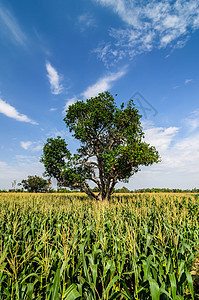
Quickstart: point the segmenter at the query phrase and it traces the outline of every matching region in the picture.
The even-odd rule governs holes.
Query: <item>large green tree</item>
[[[61,137],[53,138],[49,138],[44,146],[41,161],[44,165],[45,169],[45,175],[56,178],[60,185],[74,189],[79,189],[83,191],[90,197],[97,200],[109,200],[115,186],[120,181],[127,182],[132,175],[139,171],[139,166],[146,166],[159,162],[159,155],[155,148],[145,142],[140,120],[141,116],[131,99],[125,108],[123,103],[120,108],[117,107],[113,97],[109,92],[105,92],[84,101],[78,101],[68,107],[64,120],[68,129],[80,143],[80,147],[77,151],[77,154],[72,155],[68,149],[65,141]],[[94,193],[90,187],[91,181],[100,189],[98,194]]]

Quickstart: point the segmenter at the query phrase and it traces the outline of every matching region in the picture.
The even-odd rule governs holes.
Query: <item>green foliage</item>
[[[0,233],[1,247],[0,270],[0,299],[50,299],[86,300],[93,299],[155,299],[194,299],[193,281],[197,275],[191,276],[195,260],[198,255],[199,233],[199,202],[193,195],[149,194],[141,194],[112,196],[111,202],[106,205],[96,201],[90,201],[85,195],[61,194],[8,194],[0,194]]]
[[[159,162],[159,155],[155,148],[143,141],[144,135],[142,129],[140,119],[141,117],[132,100],[130,100],[125,109],[123,104],[120,109],[116,105],[113,96],[108,92],[100,93],[96,98],[87,99],[86,102],[78,101],[67,109],[64,120],[68,129],[80,143],[80,147],[74,156],[70,153],[64,140],[59,137],[56,139],[48,139],[46,145],[44,146],[43,153],[41,160],[44,164],[47,176],[56,178],[61,186],[69,187],[73,189],[80,189],[85,192],[92,198],[102,200],[109,200],[116,184],[120,181],[128,182],[129,178],[138,171],[140,166],[147,166]],[[98,195],[94,194],[87,183],[92,181],[100,191]]]
[[[118,193],[130,193],[130,190],[127,188],[123,186],[122,188],[118,189],[117,189],[113,192]]]
[[[185,190],[177,188],[172,189],[166,188],[145,188],[141,189],[138,189],[130,192],[137,193],[161,193],[159,192],[164,193],[199,193],[199,189],[193,188],[195,189],[185,189]]]
[[[63,180],[63,171],[62,171],[65,166],[65,157],[70,158],[70,152],[66,149],[67,145],[64,140],[59,137],[59,136],[55,139],[51,138],[47,139],[47,143],[44,145],[43,150],[43,156],[41,160],[41,161],[44,165],[45,169],[45,175],[56,178],[59,183]]]
[[[50,181],[42,178],[36,175],[34,176],[28,176],[28,178],[21,181],[22,182],[17,185],[22,185],[24,190],[35,193],[40,192],[47,192],[50,184]]]

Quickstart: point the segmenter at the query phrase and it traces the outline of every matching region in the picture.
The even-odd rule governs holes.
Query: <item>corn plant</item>
[[[88,199],[84,194],[17,194],[0,194],[0,299],[65,299],[69,300],[78,299],[177,299],[197,299],[198,286],[197,281],[198,270],[192,271],[198,260],[199,224],[199,200],[197,195],[185,194],[116,194],[112,196],[111,202],[105,205]]]

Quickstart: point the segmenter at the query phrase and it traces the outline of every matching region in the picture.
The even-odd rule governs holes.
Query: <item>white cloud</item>
[[[0,112],[8,117],[9,117],[21,122],[25,122],[30,123],[34,125],[38,125],[39,124],[29,118],[25,115],[24,114],[20,114],[15,108],[0,98]]]
[[[174,172],[181,173],[179,172],[186,173],[188,177],[189,175],[190,177],[192,173],[198,173],[199,171],[199,146],[198,141],[199,137],[199,133],[190,136],[179,140],[178,142],[174,143],[173,147],[167,151],[164,155],[164,159],[163,163],[162,168],[166,168],[169,169]]]
[[[23,149],[28,150],[28,149],[32,144],[32,142],[30,141],[25,141],[27,142],[21,141],[20,144]]]
[[[35,145],[32,149],[33,152],[37,152],[42,150],[43,148],[43,146],[41,145]]]
[[[16,155],[16,160],[18,165],[19,163],[20,167],[22,164],[25,165],[31,164],[35,163],[34,164],[38,162],[39,158],[35,156],[29,155]]]
[[[21,141],[20,144],[23,149],[32,151],[33,152],[41,151],[43,147],[40,143],[36,142],[28,141],[24,142],[26,141]]]
[[[61,83],[61,78],[60,76],[53,66],[48,62],[46,64],[47,76],[49,80],[52,94],[57,95],[62,93],[63,89],[63,85]]]
[[[65,112],[68,108],[69,106],[73,104],[77,101],[77,96],[76,98],[75,96],[71,98],[67,100],[67,101],[64,107],[63,114],[65,114]]]
[[[71,97],[73,98],[68,99],[64,108],[63,113],[68,109],[68,106],[74,104],[77,100],[79,98],[87,99],[93,97],[97,96],[100,92],[103,92],[109,90],[112,86],[113,83],[122,77],[127,73],[127,69],[126,65],[123,69],[115,73],[110,73],[101,78],[97,80],[97,82],[90,86],[83,92],[77,97],[77,96]]]
[[[181,172],[187,174],[187,176],[191,176],[191,174],[199,172],[199,145],[198,141],[199,137],[199,132],[192,134],[187,137],[180,136],[181,131],[185,132],[185,128],[170,127],[166,128],[157,128],[153,127],[146,130],[146,138],[150,143],[150,144],[155,146],[159,152],[162,158],[162,162],[156,166],[155,170],[160,172],[165,172],[169,174],[174,178]],[[179,133],[178,138],[176,137]]]
[[[82,95],[84,98],[88,98],[93,97],[98,95],[98,93],[103,92],[108,90],[112,87],[112,83],[116,81],[125,75],[127,71],[127,70],[126,66],[123,70],[120,71],[115,73],[111,73],[101,78],[94,84],[88,87],[82,94]]]
[[[1,28],[3,33],[9,33],[5,35],[8,36],[12,39],[11,40],[23,46],[26,46],[27,41],[27,37],[26,36],[20,27],[17,21],[11,12],[7,9],[1,5],[0,6],[0,28]]]
[[[44,169],[43,164],[39,163],[39,157],[33,156],[25,156],[19,155],[15,157],[15,161],[14,166],[8,163],[0,161],[0,189],[8,189],[12,188],[12,183],[15,179],[18,183],[22,181],[20,180],[27,178],[27,176],[31,175],[35,175],[42,176],[43,171],[44,173]]]
[[[132,189],[150,187],[159,187],[180,188],[184,189],[198,187],[199,159],[199,130],[191,133],[186,137],[182,137],[186,132],[186,126],[181,128],[173,127],[156,127],[151,123],[144,123],[143,128],[146,136],[145,140],[156,148],[159,152],[162,161],[159,163],[149,167],[143,167],[141,172],[135,175],[130,181],[130,188]]]
[[[183,120],[184,123],[188,129],[189,132],[192,132],[199,128],[199,109],[196,109],[196,110],[190,113],[188,117]]]
[[[97,3],[110,8],[122,19],[125,25],[123,28],[112,28],[109,33],[110,37],[110,40],[99,46],[95,51],[100,59],[107,65],[117,61],[128,55],[131,58],[141,53],[150,51],[154,48],[166,48],[169,44],[173,48],[184,46],[191,33],[199,28],[199,4],[198,0],[182,1],[177,0],[173,1],[160,1],[156,0],[152,1],[145,1],[141,2],[126,0],[95,0]]]
[[[52,112],[57,110],[57,108],[51,108],[48,110]]]
[[[145,140],[156,147],[158,147],[157,148],[159,152],[164,154],[166,150],[168,150],[171,144],[179,130],[179,128],[177,127],[170,127],[166,128],[160,127],[152,127],[145,130]]]

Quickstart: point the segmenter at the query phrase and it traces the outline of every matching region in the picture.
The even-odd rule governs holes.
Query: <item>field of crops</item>
[[[146,194],[114,195],[110,204],[102,204],[91,201],[82,194],[11,194],[1,193],[0,200],[0,299],[50,299],[54,300],[61,299],[71,300],[76,299],[177,299],[197,299],[197,265],[199,250],[199,196],[195,194]]]

